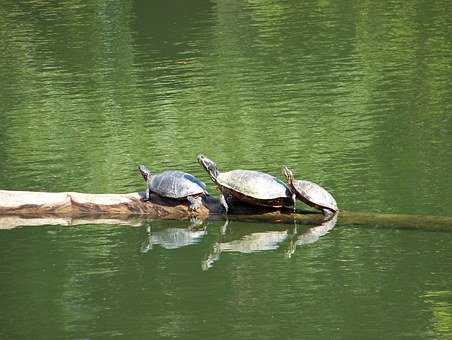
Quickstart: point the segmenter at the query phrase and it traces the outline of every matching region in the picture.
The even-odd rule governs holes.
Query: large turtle
[[[227,198],[231,197],[237,200],[250,204],[258,206],[275,208],[290,207],[292,202],[291,197],[291,193],[287,186],[281,181],[271,175],[257,171],[247,170],[234,170],[226,172],[220,172],[214,162],[201,154],[197,157],[199,163],[206,169],[214,183],[217,185],[221,193],[220,198],[221,203],[227,213],[229,209],[227,201]]]
[[[202,206],[202,198],[204,195],[208,195],[205,184],[200,180],[191,174],[180,171],[169,170],[158,174],[151,174],[150,170],[143,165],[139,165],[138,169],[143,177],[147,184],[144,201],[149,201],[151,192],[155,193],[162,197],[170,198],[180,200],[187,200],[189,203],[189,209],[195,211]]]
[[[326,217],[330,217],[338,211],[337,203],[333,196],[326,190],[317,184],[306,180],[295,180],[292,172],[287,166],[283,166],[283,173],[287,180],[288,185],[292,193],[292,197],[295,210],[295,199],[298,198],[302,201],[310,206],[322,211]]]

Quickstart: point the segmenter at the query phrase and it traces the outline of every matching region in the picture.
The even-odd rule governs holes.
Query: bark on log
[[[71,192],[59,193],[0,190],[0,229],[11,228],[27,225],[69,225],[101,223],[137,225],[141,225],[144,219],[187,219],[193,216],[190,212],[186,203],[162,198],[156,195],[151,195],[151,202],[142,202],[143,193],[109,194],[91,194]],[[419,215],[360,213],[341,211],[339,215],[338,223],[343,224],[370,225],[377,227],[385,227],[452,231],[452,217]],[[244,205],[234,209],[234,214],[229,214],[228,218],[232,220],[245,220],[275,223],[281,222],[288,223],[295,221],[304,224],[316,225],[322,223],[323,215],[316,213],[299,210],[295,213],[288,211],[270,211]],[[208,197],[203,200],[203,206],[198,210],[196,217],[200,219],[213,218],[223,218],[222,209],[218,200],[212,197]]]

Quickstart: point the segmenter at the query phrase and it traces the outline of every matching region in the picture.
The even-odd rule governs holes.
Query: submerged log
[[[188,219],[193,216],[185,202],[162,198],[156,195],[151,195],[151,200],[147,202],[142,201],[143,193],[109,194],[94,194],[70,192],[58,193],[0,190],[0,229],[9,228],[25,225],[66,225],[102,223],[140,225],[144,219]],[[385,227],[452,231],[452,217],[420,215],[386,214],[340,211],[338,220],[338,224],[361,225],[369,225],[377,227]],[[244,205],[234,209],[234,213],[227,216],[232,220],[257,221],[273,223],[291,223],[295,221],[304,224],[317,225],[323,222],[323,215],[315,212],[297,210],[297,212],[276,210],[264,210]],[[198,219],[215,218],[223,218],[221,205],[217,199],[209,196],[203,200],[203,205],[196,214]]]

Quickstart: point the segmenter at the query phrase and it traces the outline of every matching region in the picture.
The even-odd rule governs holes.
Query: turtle
[[[310,181],[304,180],[295,180],[292,171],[287,166],[283,166],[282,172],[286,178],[288,186],[292,193],[293,205],[295,211],[295,200],[298,198],[308,205],[317,209],[321,210],[326,217],[332,217],[338,210],[337,203],[333,196],[325,189],[319,185]]]
[[[290,207],[292,202],[291,197],[291,192],[284,182],[271,175],[262,172],[250,170],[234,170],[226,172],[219,172],[215,162],[201,154],[197,158],[199,163],[205,168],[212,180],[216,184],[220,191],[220,203],[228,214],[229,206],[226,198],[231,198],[249,204],[262,207],[281,208]]]
[[[184,200],[188,201],[190,210],[195,211],[202,206],[202,197],[208,195],[205,183],[189,173],[175,170],[168,170],[158,174],[152,174],[149,169],[143,165],[139,165],[138,169],[146,182],[147,186],[144,195],[144,201],[149,201],[151,192],[158,194],[159,196],[178,200]]]

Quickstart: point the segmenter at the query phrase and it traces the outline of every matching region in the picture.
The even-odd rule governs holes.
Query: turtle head
[[[148,181],[151,176],[151,173],[149,169],[143,165],[139,165],[138,168],[138,170],[141,174],[146,182]]]
[[[290,183],[292,182],[294,178],[293,173],[287,166],[283,166],[282,171],[282,172],[286,179],[288,183]]]
[[[209,174],[212,179],[215,180],[218,176],[219,172],[215,162],[213,161],[201,154],[200,153],[197,157],[198,162],[202,165]]]

